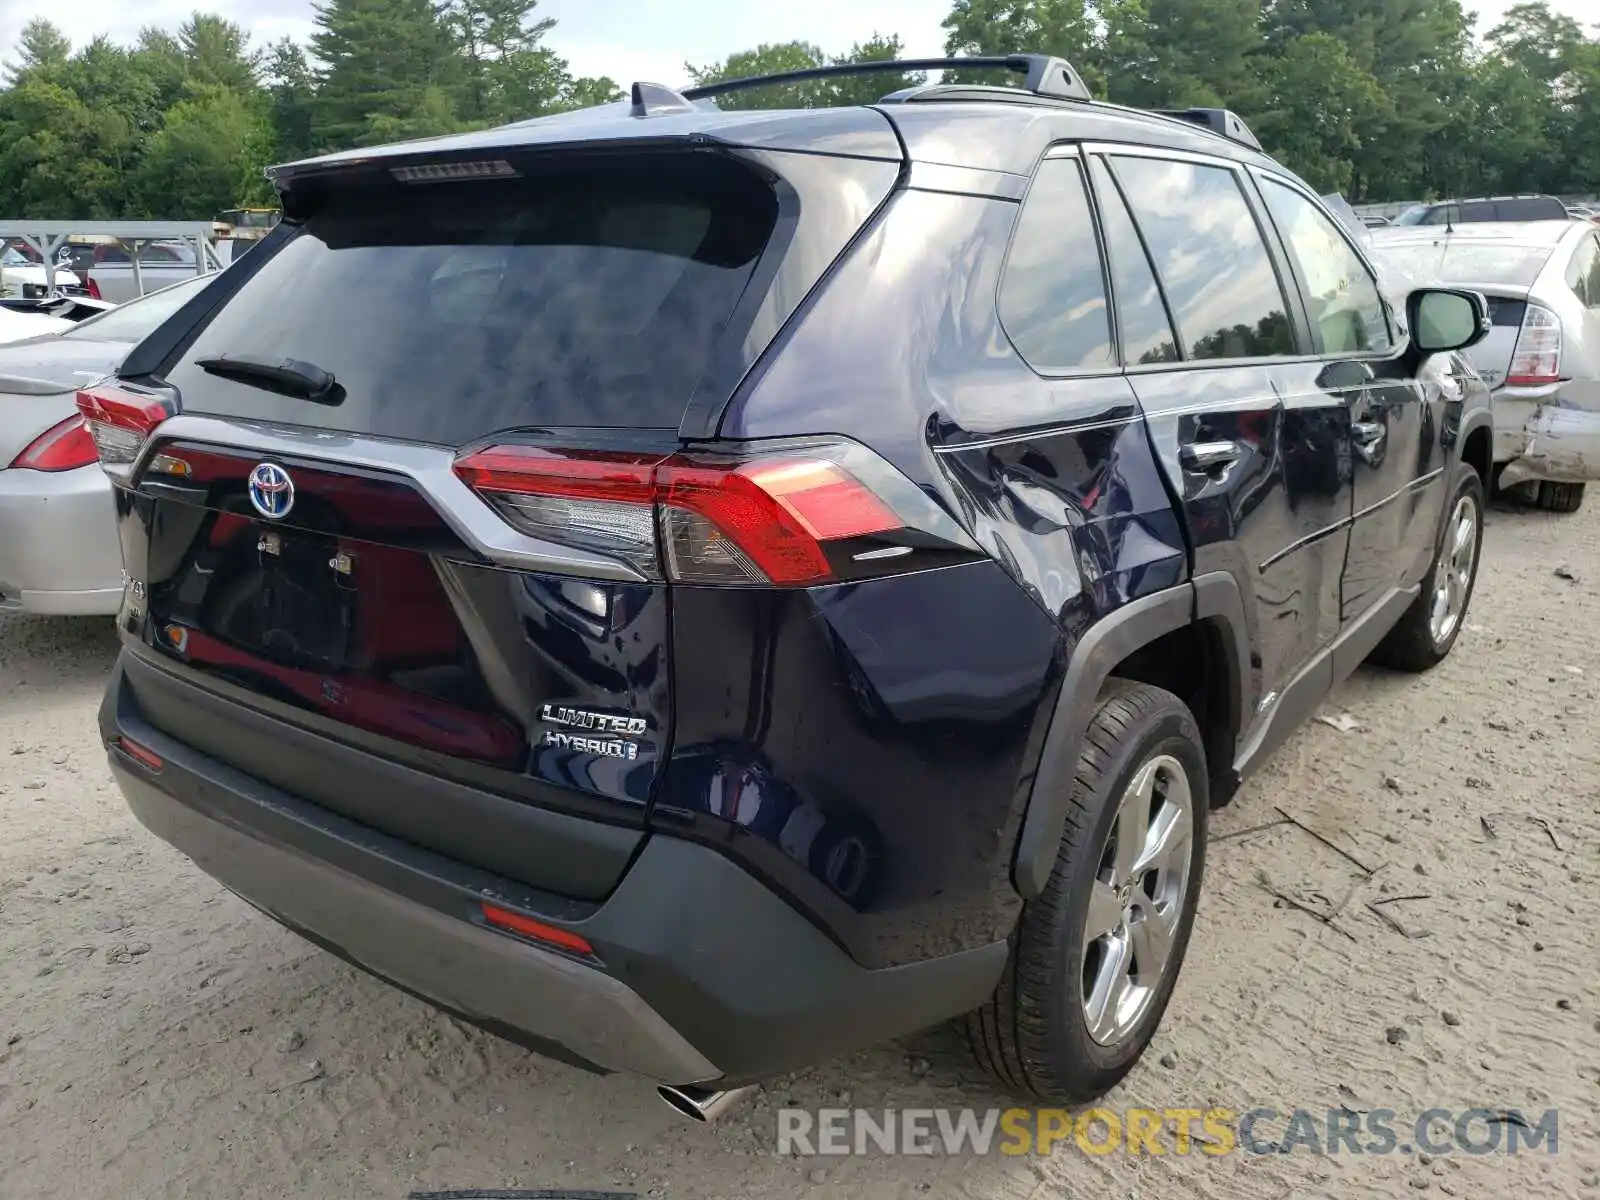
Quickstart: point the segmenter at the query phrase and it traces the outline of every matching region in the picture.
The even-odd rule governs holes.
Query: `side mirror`
[[[1425,288],[1410,293],[1407,304],[1407,316],[1415,349],[1425,355],[1465,349],[1479,343],[1492,330],[1487,301],[1482,294],[1464,290]]]

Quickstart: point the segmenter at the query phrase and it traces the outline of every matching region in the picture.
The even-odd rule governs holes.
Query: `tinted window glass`
[[[1287,308],[1270,256],[1233,171],[1224,168],[1140,158],[1117,158],[1115,168],[1150,249],[1190,358],[1250,358],[1292,354],[1297,351]]]
[[[1461,212],[1458,206],[1450,204],[1430,208],[1418,223],[1426,225],[1442,225],[1458,223],[1462,220]]]
[[[1483,201],[1464,203],[1458,206],[1453,206],[1456,210],[1455,220],[1459,222],[1490,222],[1501,219],[1499,206],[1495,202]]]
[[[1376,282],[1340,230],[1303,195],[1271,179],[1263,181],[1263,193],[1305,281],[1308,314],[1321,352],[1337,354],[1387,350],[1391,344],[1385,311]]]
[[[1001,319],[1016,348],[1035,370],[1047,374],[1115,366],[1101,262],[1079,162],[1070,158],[1045,160],[1025,202],[1013,242],[1000,294]]]
[[[497,430],[536,425],[676,428],[774,225],[777,200],[769,187],[729,159],[698,155],[545,168],[530,178],[421,185],[388,182],[333,192],[293,238],[255,273],[205,327],[169,373],[186,410],[273,420],[454,445]],[[195,362],[222,355],[306,361],[332,373],[346,396],[337,406],[316,405],[204,372]]]
[[[1570,263],[1567,274],[1567,282],[1588,308],[1600,308],[1600,241],[1591,235],[1583,238]]]
[[[1499,220],[1506,221],[1566,220],[1569,216],[1564,205],[1554,197],[1530,197],[1497,202],[1496,206]]]
[[[1103,163],[1096,159],[1090,168],[1099,204],[1111,271],[1124,359],[1130,366],[1178,360],[1179,356],[1177,342],[1150,262],[1121,196]]]

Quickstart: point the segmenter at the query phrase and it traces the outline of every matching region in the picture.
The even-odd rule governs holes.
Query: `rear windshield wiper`
[[[319,404],[339,405],[345,397],[345,392],[331,373],[309,362],[291,359],[268,360],[245,355],[226,355],[197,360],[196,365],[208,373]]]

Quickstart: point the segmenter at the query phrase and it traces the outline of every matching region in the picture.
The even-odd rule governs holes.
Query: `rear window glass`
[[[1374,244],[1373,253],[1385,270],[1399,273],[1400,277],[1420,286],[1429,283],[1531,286],[1550,257],[1552,248],[1501,243],[1449,241],[1442,236],[1437,242],[1400,245]]]
[[[332,192],[289,242],[215,315],[168,373],[186,410],[277,421],[453,445],[502,429],[536,425],[676,428],[775,225],[776,201],[770,188],[728,159],[664,157],[541,173],[536,177],[464,183],[389,184]],[[221,356],[300,360],[332,373],[344,393],[342,404],[326,407],[204,372],[195,362]]]
[[[84,320],[62,335],[63,337],[136,343],[151,333],[215,276],[202,276],[152,292],[100,315]]]
[[[1079,370],[1107,369],[1116,365],[1107,310],[1104,277],[1081,169],[1074,159],[1050,159],[1043,163],[1022,211],[1000,293],[1001,320],[1020,353],[1036,371],[1047,375]]]

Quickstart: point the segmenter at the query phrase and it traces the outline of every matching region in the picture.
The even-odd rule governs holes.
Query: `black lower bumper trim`
[[[224,885],[289,927],[370,972],[514,1042],[596,1069],[631,1071],[663,1082],[746,1082],[805,1066],[937,1023],[981,1004],[991,993],[1007,960],[1004,942],[887,970],[864,969],[776,894],[713,849],[658,835],[649,839],[612,895],[601,902],[574,901],[536,891],[380,834],[263,783],[161,733],[142,720],[118,669],[100,714],[104,738],[131,737],[165,760],[155,773],[112,749],[113,770],[138,819]],[[487,928],[480,917],[484,899],[524,910],[584,936],[594,948],[599,963],[582,962]]]

